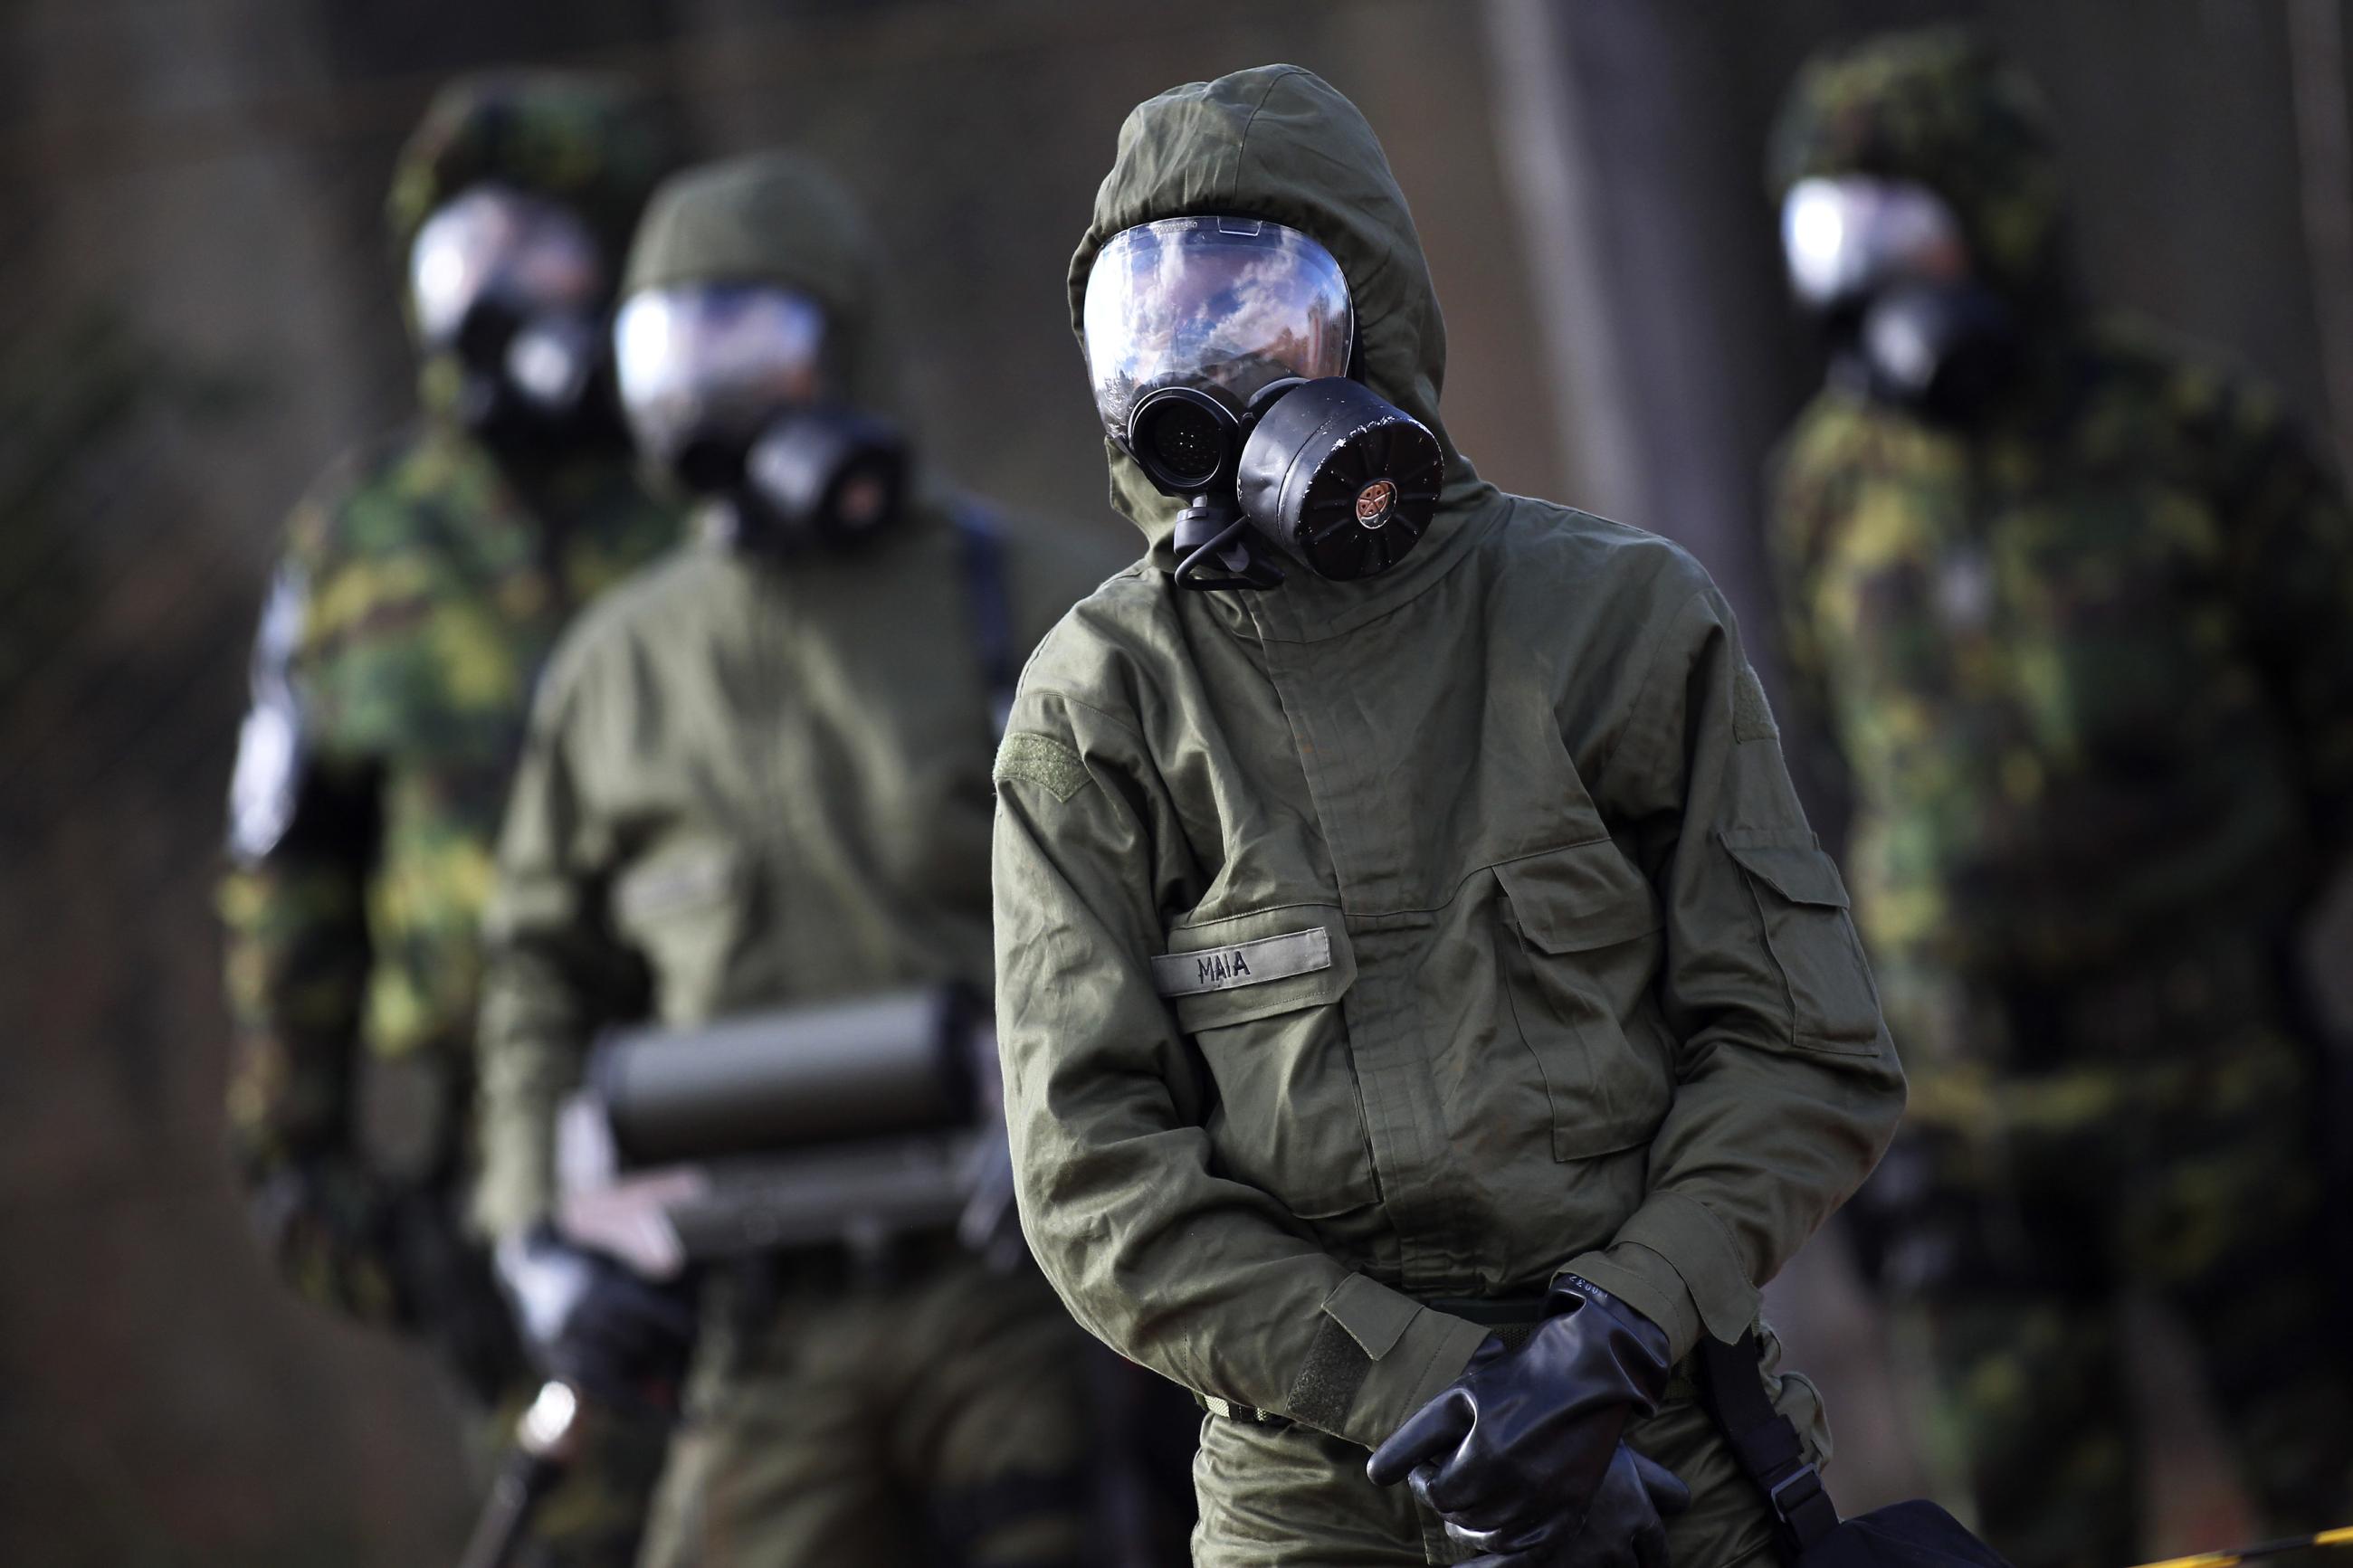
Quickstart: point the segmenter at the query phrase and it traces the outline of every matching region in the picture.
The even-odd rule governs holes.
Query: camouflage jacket
[[[491,889],[494,838],[537,670],[574,607],[671,545],[680,531],[672,513],[646,498],[619,456],[533,472],[499,463],[480,444],[429,420],[335,469],[294,511],[281,582],[300,592],[301,614],[287,671],[302,711],[309,768],[334,781],[343,798],[363,800],[364,821],[332,834],[308,833],[228,875],[222,890],[228,993],[237,1046],[230,1091],[231,1130],[248,1169],[348,1146],[353,1135],[355,1068],[363,1053],[434,1058],[440,1067],[438,1126],[426,1139],[446,1163],[470,1090],[470,1050],[480,973],[476,927]]]
[[[1858,798],[1849,863],[1866,933],[1880,953],[2000,977],[2046,973],[2127,954],[2156,938],[2286,922],[2345,852],[2353,818],[2353,525],[2337,485],[2291,428],[2273,395],[2125,322],[2105,322],[2052,351],[2037,384],[1986,430],[1963,436],[1830,390],[1806,412],[1778,460],[1773,531],[1792,668],[1803,700],[1843,753]]]

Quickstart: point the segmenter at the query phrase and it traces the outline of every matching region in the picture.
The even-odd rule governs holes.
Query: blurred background
[[[1784,294],[1762,163],[1763,127],[1799,61],[1823,41],[1946,16],[1978,17],[2041,79],[2055,102],[2093,289],[2232,353],[2270,378],[2340,452],[2353,411],[2353,166],[2347,132],[2348,58],[2336,0],[2017,0],[1978,5],[1873,0],[1199,0],[1153,6],[1042,0],[14,0],[0,22],[0,1010],[11,1035],[0,1056],[0,1562],[20,1564],[410,1564],[446,1560],[468,1507],[448,1408],[426,1359],[299,1306],[252,1250],[220,1150],[225,1041],[211,889],[253,615],[288,506],[337,449],[403,416],[412,374],[380,213],[394,150],[448,72],[489,64],[545,60],[624,67],[670,97],[702,155],[791,141],[832,160],[879,216],[914,331],[922,434],[951,471],[1006,501],[1113,530],[1093,420],[1065,318],[1063,271],[1126,109],[1164,86],[1275,58],[1309,65],[1358,100],[1382,135],[1422,228],[1451,330],[1447,424],[1490,478],[1669,533],[1704,557],[1753,629],[1767,625],[1757,525],[1763,458],[1820,370]],[[1832,1396],[1849,1509],[1924,1485],[1870,1316],[1831,1244],[1814,1248],[1780,1289],[1779,1319]],[[2145,1324],[2166,1500],[2158,1544],[2218,1543],[2238,1520],[2230,1486],[2201,1448],[2195,1384],[2168,1374],[2170,1326]]]

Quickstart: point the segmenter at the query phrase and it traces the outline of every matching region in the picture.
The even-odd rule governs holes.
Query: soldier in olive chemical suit
[[[1115,1348],[1196,1390],[1205,1405],[1195,1560],[1203,1565],[1604,1564],[1722,1568],[1774,1552],[1772,1518],[1694,1397],[1689,1359],[1704,1335],[1732,1342],[1758,1325],[1758,1288],[1864,1177],[1894,1129],[1905,1093],[1834,866],[1809,831],[1784,770],[1775,723],[1722,598],[1690,556],[1660,537],[1485,484],[1439,418],[1445,332],[1414,226],[1373,132],[1347,100],[1306,70],[1272,66],[1170,89],[1131,113],[1071,271],[1071,301],[1108,437],[1113,501],[1144,530],[1148,553],[1066,616],[1026,668],[1000,756],[995,861],[1000,1040],[1022,1213],[1036,1255],[1078,1318]],[[1766,1365],[1757,1373],[1820,1460],[1826,1437],[1811,1386]]]
[[[1945,1463],[1973,1492],[1981,1529],[2024,1568],[2129,1562],[2137,1550],[2137,1443],[2117,1306],[2128,1288],[2171,1304],[2192,1337],[2245,1482],[2279,1532],[2337,1524],[2353,1502],[2353,1387],[2324,1184],[2324,1059],[2289,957],[2312,900],[2353,841],[2353,526],[2338,488],[2266,389],[2138,323],[2093,310],[2076,285],[2047,113],[2030,82],[1967,32],[1938,30],[1882,38],[1817,62],[1799,81],[1776,135],[1773,168],[1793,287],[1825,328],[1831,374],[1780,455],[1772,526],[1791,663],[1802,697],[1853,780],[1856,907],[1915,1087],[1905,1136],[1852,1210],[1866,1256],[1928,1350]]]
[[[674,1308],[553,1226],[557,1110],[601,1025],[649,1016],[672,1028],[763,1009],[958,981],[986,991],[990,966],[987,842],[996,708],[1029,647],[1118,557],[959,497],[904,447],[891,326],[868,226],[830,177],[789,154],[763,154],[681,174],[657,195],[631,252],[616,338],[623,400],[643,453],[701,498],[709,532],[598,605],[565,641],[541,692],[503,837],[482,1037],[486,1160],[478,1208],[519,1296],[545,1296],[554,1349],[624,1380],[675,1342]],[[812,1247],[711,1268],[701,1281],[698,1343],[644,1561],[659,1568],[868,1563],[1040,1568],[1103,1562],[1091,1535],[1084,1342],[1035,1270],[995,1271],[945,1232],[895,1236],[878,1247]]]
[[[339,464],[298,507],[263,618],[233,788],[230,871],[221,891],[236,1054],[227,1100],[232,1135],[264,1243],[293,1288],[311,1300],[433,1341],[494,1415],[483,1436],[502,1434],[530,1378],[480,1249],[461,1238],[462,1194],[470,1134],[480,913],[490,890],[495,831],[538,668],[572,610],[676,542],[677,515],[638,487],[601,350],[617,264],[640,206],[668,162],[668,138],[628,84],[586,73],[521,73],[461,79],[441,93],[401,154],[387,209],[423,365],[421,417]],[[537,1562],[608,1565],[629,1563],[660,1451],[658,1436],[608,1425],[586,1431],[575,1479],[541,1510]],[[360,1101],[370,1062],[426,1085],[421,1148],[391,1162],[362,1138]]]

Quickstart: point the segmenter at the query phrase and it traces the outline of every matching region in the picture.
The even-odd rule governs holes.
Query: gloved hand
[[[544,1223],[499,1242],[494,1256],[499,1279],[513,1304],[526,1347],[541,1369],[610,1407],[641,1414],[670,1408],[695,1339],[697,1320],[690,1292],[683,1285],[647,1282],[610,1258],[568,1242]]]
[[[289,1286],[306,1300],[379,1327],[407,1327],[411,1315],[394,1256],[390,1200],[379,1183],[354,1161],[333,1155],[314,1155],[248,1167],[248,1218],[258,1239]]]
[[[1460,1378],[1404,1423],[1371,1457],[1366,1473],[1377,1486],[1409,1479],[1417,1497],[1445,1519],[1451,1536],[1510,1552],[1497,1562],[1517,1568],[1632,1561],[1638,1535],[1652,1545],[1659,1510],[1677,1511],[1685,1500],[1679,1481],[1620,1446],[1621,1432],[1635,1415],[1655,1413],[1670,1375],[1670,1349],[1664,1331],[1607,1292],[1574,1276],[1563,1275],[1550,1292],[1553,1313],[1517,1351],[1493,1336],[1480,1347]]]
[[[1480,1529],[1448,1516],[1447,1535],[1485,1553],[1462,1564],[1461,1568],[1671,1568],[1663,1519],[1684,1512],[1692,1502],[1687,1487],[1672,1473],[1621,1442],[1582,1518],[1562,1514],[1514,1528]]]

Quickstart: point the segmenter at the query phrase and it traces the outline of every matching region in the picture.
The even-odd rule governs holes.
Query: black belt
[[[1550,1315],[1548,1292],[1508,1296],[1435,1299],[1424,1303],[1431,1310],[1499,1331],[1508,1343],[1525,1341]],[[1516,1336],[1511,1331],[1521,1331]]]

